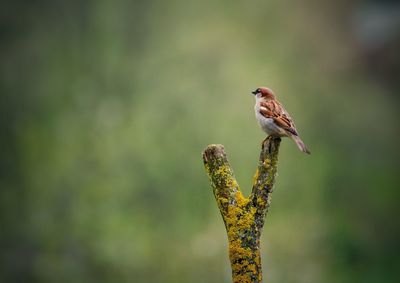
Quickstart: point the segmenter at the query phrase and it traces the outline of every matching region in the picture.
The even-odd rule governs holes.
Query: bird
[[[255,95],[256,104],[254,108],[257,121],[262,130],[270,136],[281,137],[288,137],[292,139],[296,144],[301,151],[307,154],[312,154],[299,136],[295,125],[292,119],[281,103],[276,99],[274,92],[270,89],[266,87],[260,87],[251,92]]]

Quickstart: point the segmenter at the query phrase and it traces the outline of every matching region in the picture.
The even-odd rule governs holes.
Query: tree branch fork
[[[258,166],[253,181],[252,191],[249,197],[244,197],[237,182],[232,169],[227,158],[223,145],[210,145],[203,151],[203,159],[204,165],[212,186],[214,195],[226,227],[229,245],[229,254],[232,270],[233,283],[262,283],[262,276],[260,250],[260,238],[265,219],[269,207],[277,169],[278,153],[281,139],[276,137],[269,136],[262,143]]]

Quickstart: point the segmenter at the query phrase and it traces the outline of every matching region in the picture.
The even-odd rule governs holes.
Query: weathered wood
[[[229,163],[223,145],[210,145],[203,151],[203,159],[205,167],[213,188],[214,195],[224,221],[228,237],[229,245],[229,254],[232,270],[233,283],[262,283],[262,276],[260,250],[260,238],[265,219],[266,213],[270,204],[271,196],[276,173],[280,138],[270,136],[263,141],[257,170],[254,179],[252,191],[248,198],[244,197],[234,176],[233,171]]]

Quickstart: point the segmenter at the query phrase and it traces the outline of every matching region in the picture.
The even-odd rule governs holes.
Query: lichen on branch
[[[264,223],[266,213],[270,204],[270,200],[276,173],[280,138],[270,136],[263,141],[257,170],[254,179],[252,191],[248,198],[244,197],[240,189],[227,158],[223,145],[210,145],[203,151],[203,159],[206,170],[212,185],[214,195],[224,221],[228,237],[229,245],[229,254],[232,270],[233,283],[258,283],[262,282],[262,276],[260,252],[260,239],[261,233]]]

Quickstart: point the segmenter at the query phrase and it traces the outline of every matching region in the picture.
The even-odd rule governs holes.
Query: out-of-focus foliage
[[[249,192],[263,135],[254,119],[252,90],[261,85],[271,86],[294,118],[300,133],[312,152],[311,157],[300,153],[292,141],[284,140],[281,148],[278,177],[262,240],[264,273],[269,282],[397,282],[399,263],[399,147],[398,105],[400,57],[399,6],[393,1],[174,1],[61,1],[40,0],[36,1],[5,1],[0,12],[0,147],[0,282],[231,282],[225,231],[203,167],[200,153],[208,143],[224,143],[243,191]]]

